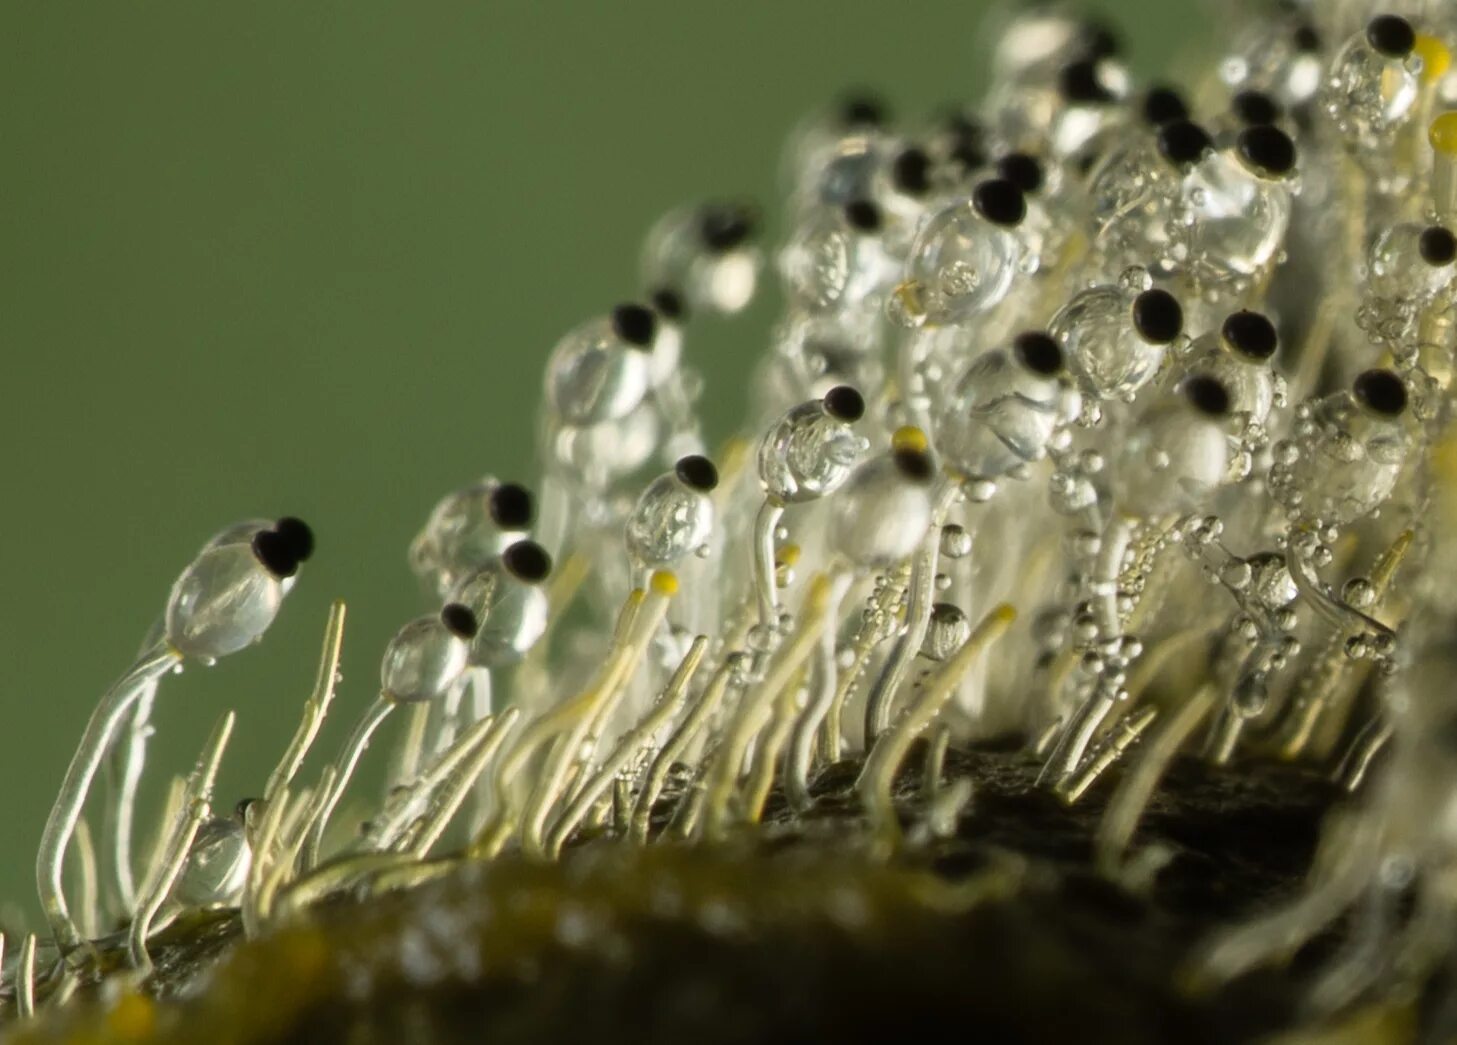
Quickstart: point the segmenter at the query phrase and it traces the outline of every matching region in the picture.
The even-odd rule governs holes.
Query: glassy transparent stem
[[[390,697],[381,694],[363,716],[346,742],[335,764],[336,773],[331,784],[321,797],[310,828],[304,861],[305,869],[315,866],[327,825],[373,734],[397,705]]]
[[[41,903],[60,951],[65,955],[79,947],[83,941],[65,900],[63,878],[65,854],[100,764],[117,733],[151,684],[180,662],[181,655],[164,643],[159,643],[138,660],[131,670],[104,695],[93,713],[65,776],[43,831],[37,857],[37,882]]]
[[[759,619],[762,626],[772,628],[777,626],[778,610],[774,547],[776,530],[783,515],[784,505],[771,497],[764,502],[755,518],[754,541],[755,587],[759,606]]]

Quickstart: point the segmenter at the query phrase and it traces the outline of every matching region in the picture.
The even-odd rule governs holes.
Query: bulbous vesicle
[[[285,519],[273,528],[258,529],[245,541],[239,533],[225,532],[212,540],[174,583],[165,614],[166,642],[184,655],[207,663],[243,649],[259,641],[275,619],[290,581],[303,561],[312,555],[313,539],[308,527],[297,519]]]

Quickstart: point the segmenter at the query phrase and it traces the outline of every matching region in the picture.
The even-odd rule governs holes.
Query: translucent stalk
[[[338,666],[341,654],[346,614],[346,604],[336,600],[331,604],[320,661],[313,690],[305,703],[301,721],[284,754],[269,777],[263,797],[270,804],[291,784],[315,740],[333,700],[339,677]]]
[[[210,801],[222,759],[236,721],[235,712],[228,711],[212,732],[187,782],[185,794],[186,812],[173,828],[161,859],[154,867],[138,893],[137,908],[128,931],[128,951],[132,966],[146,976],[153,966],[146,945],[153,921],[172,889],[185,864],[198,831],[210,813]]]
[[[1388,715],[1379,713],[1368,722],[1355,737],[1335,774],[1335,778],[1347,792],[1354,792],[1360,788],[1372,763],[1386,747],[1394,735],[1395,727]]]
[[[895,697],[924,641],[931,617],[935,592],[934,584],[939,560],[939,527],[931,526],[913,563],[910,580],[906,624],[867,697],[865,717],[865,742],[868,748],[889,723]]]
[[[1316,726],[1324,712],[1335,703],[1333,695],[1338,692],[1338,680],[1350,663],[1343,648],[1347,632],[1343,629],[1333,635],[1314,664],[1303,676],[1299,692],[1280,750],[1281,757],[1292,760],[1303,754],[1314,735]],[[1386,595],[1393,578],[1408,554],[1415,536],[1413,530],[1403,530],[1374,564],[1370,572],[1370,581],[1379,606]]]
[[[407,787],[391,794],[384,808],[372,821],[372,826],[360,843],[364,849],[383,849],[392,848],[396,839],[407,829],[412,819],[420,815],[420,811],[436,788],[445,781],[472,752],[495,723],[494,717],[488,716],[471,725],[451,746],[444,751]]]
[[[25,1021],[35,1018],[35,992],[34,994],[36,937],[35,933],[28,933],[23,939],[14,976],[14,988],[17,1013],[20,1020]]]
[[[732,677],[734,665],[730,660],[719,667],[683,721],[654,758],[643,782],[631,822],[631,837],[640,844],[647,842],[651,814],[669,770],[674,763],[681,760],[690,744],[698,735],[720,704]]]
[[[424,859],[446,829],[477,780],[483,774],[520,717],[520,709],[513,707],[502,713],[447,780],[439,796],[419,822],[419,832],[410,842],[410,851],[416,859]]]
[[[838,761],[842,755],[843,736],[842,721],[844,707],[859,678],[863,675],[876,646],[889,637],[867,621],[860,627],[852,646],[852,667],[842,675],[835,669],[834,697],[825,720],[823,751],[824,758],[831,762]],[[875,609],[886,615],[895,614],[909,583],[910,566],[904,566],[891,575],[875,599]]]
[[[935,726],[932,732],[923,769],[922,791],[928,804],[934,802],[941,785],[945,760],[951,736],[950,727],[943,723]]]
[[[555,859],[566,840],[599,798],[611,785],[633,756],[675,716],[686,700],[687,690],[707,648],[707,638],[701,635],[696,637],[652,711],[620,738],[612,753],[578,792],[553,828],[548,838],[547,855]]]
[[[985,650],[1004,634],[1016,617],[1015,609],[1002,603],[982,619],[956,653],[945,661],[893,725],[882,734],[871,750],[855,786],[874,832],[884,842],[893,842],[900,836],[891,791],[895,773],[915,739],[928,728],[950,698],[960,680]]]
[[[747,693],[731,724],[714,762],[708,767],[704,803],[704,831],[709,839],[720,839],[726,832],[730,815],[729,803],[740,774],[745,753],[753,737],[764,724],[769,703],[784,689],[810,655],[824,626],[835,585],[825,574],[817,574],[810,582],[799,624],[772,666],[766,679]]]
[[[187,816],[169,844],[167,857],[160,867],[158,876],[154,881],[146,883],[138,896],[138,906],[128,930],[128,954],[131,965],[143,977],[150,975],[153,967],[146,941],[154,919],[181,872],[198,831],[210,813],[210,804],[204,800],[195,800],[189,803]]]
[[[388,774],[386,785],[387,791],[417,778],[426,747],[427,735],[433,711],[441,716],[440,738],[447,743],[453,741],[455,725],[459,710],[460,697],[465,684],[461,679],[444,696],[438,709],[431,706],[436,702],[420,702],[407,709],[405,731]]]
[[[575,724],[567,728],[552,750],[522,815],[522,848],[528,855],[545,856],[544,823],[551,809],[563,792],[568,771],[577,764],[583,742],[594,723],[611,711],[622,695],[626,683],[634,674],[651,638],[664,618],[670,599],[677,589],[676,576],[666,571],[658,571],[653,577],[648,598],[633,623],[631,632],[602,685],[589,690],[577,699],[578,706],[571,717]]]
[[[66,955],[82,944],[82,938],[69,912],[64,894],[63,870],[66,850],[102,759],[111,742],[150,684],[177,665],[182,656],[164,643],[159,643],[146,653],[103,697],[88,723],[86,730],[68,769],[44,829],[37,855],[37,880],[41,903],[61,953]]]
[[[790,801],[795,808],[804,810],[812,803],[809,788],[809,777],[813,759],[815,739],[824,720],[830,710],[836,696],[835,630],[827,627],[822,633],[814,665],[814,684],[808,705],[795,723],[786,772],[785,788]],[[839,620],[839,602],[829,613],[830,620]]]
[[[99,882],[97,854],[92,832],[86,818],[82,817],[76,824],[75,839],[80,883],[77,920],[81,932],[88,939],[95,939],[100,933],[101,914],[99,900]]]
[[[599,694],[614,685],[622,667],[625,649],[635,621],[646,600],[646,592],[635,588],[624,601],[617,618],[613,639],[606,662],[590,687],[583,693],[545,712],[527,726],[508,755],[502,759],[496,771],[494,784],[499,810],[478,832],[470,845],[470,855],[480,859],[489,859],[498,853],[517,826],[518,811],[513,805],[508,787],[538,751],[590,710]]]
[[[1304,558],[1293,552],[1286,557],[1289,572],[1302,596],[1328,623],[1337,628],[1343,629],[1354,626],[1370,629],[1374,634],[1394,637],[1395,633],[1383,623],[1329,595]]]
[[[759,619],[761,626],[772,629],[777,627],[778,615],[778,602],[775,569],[775,532],[784,513],[784,504],[774,498],[767,498],[759,510],[755,520],[753,541],[755,590],[759,608]]]
[[[129,722],[118,758],[116,803],[108,822],[111,834],[108,844],[111,860],[112,883],[123,910],[130,913],[135,907],[135,885],[132,848],[137,793],[145,764],[147,744],[152,734],[151,713],[157,690],[157,679],[145,686]]]
[[[754,755],[746,787],[742,813],[744,821],[751,824],[758,823],[772,786],[779,758],[796,718],[795,711],[796,699],[804,683],[804,668],[800,673],[784,690],[775,704],[761,743]]]
[[[1095,837],[1095,849],[1099,867],[1105,874],[1115,875],[1139,821],[1161,778],[1179,751],[1217,704],[1219,694],[1212,683],[1206,683],[1182,704],[1145,746],[1141,757],[1126,775],[1108,805]]]
[[[1059,791],[1069,805],[1076,803],[1093,783],[1111,768],[1157,717],[1159,713],[1157,708],[1145,706],[1118,722],[1088,761]]]
[[[355,727],[334,764],[335,774],[331,785],[321,791],[308,833],[308,838],[304,851],[304,865],[307,869],[317,863],[322,840],[329,821],[373,734],[396,707],[396,702],[382,692]]]

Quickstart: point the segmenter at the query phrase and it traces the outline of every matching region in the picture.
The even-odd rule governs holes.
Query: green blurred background
[[[422,607],[402,552],[438,495],[483,473],[532,478],[533,415],[546,351],[566,327],[636,293],[636,249],[648,225],[666,207],[708,195],[746,195],[772,202],[779,145],[795,120],[851,85],[881,88],[898,112],[917,114],[974,92],[981,82],[977,29],[990,5],[964,1],[868,4],[859,0],[477,2],[99,3],[11,0],[0,6],[0,414],[5,625],[0,631],[0,895],[33,912],[33,850],[54,792],[96,697],[128,663],[179,571],[209,533],[240,517],[297,513],[315,524],[320,549],[264,646],[163,685],[151,783],[189,762],[219,712],[233,705],[241,716],[222,779],[224,799],[256,792],[291,731],[312,678],[329,599],[350,603],[341,697],[323,748],[332,753],[345,723],[374,696],[379,651],[395,627]],[[774,304],[700,333],[689,351],[709,380],[711,421],[720,435],[733,425]],[[1135,65],[1157,70],[1172,41],[1189,40],[1197,11],[1172,0],[1109,0]]]

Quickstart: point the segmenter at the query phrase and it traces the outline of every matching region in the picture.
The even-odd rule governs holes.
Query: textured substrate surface
[[[1135,844],[1164,846],[1172,856],[1149,891],[1137,896],[1104,881],[1091,870],[1091,844],[1107,785],[1071,809],[1032,786],[1037,767],[1020,754],[988,751],[950,753],[945,778],[969,777],[976,789],[954,835],[881,864],[867,855],[856,805],[845,792],[859,767],[844,763],[821,774],[815,812],[792,820],[774,796],[763,829],[731,845],[713,848],[660,845],[641,850],[608,840],[582,841],[556,866],[510,858],[465,868],[406,893],[329,903],[302,922],[254,943],[240,943],[232,916],[213,916],[172,928],[157,945],[158,971],[140,994],[104,998],[85,990],[76,1005],[27,1029],[41,1039],[231,1042],[631,1042],[635,1045],[798,1041],[893,1042],[924,1027],[989,1041],[1227,1042],[1260,1039],[1299,1026],[1300,961],[1292,969],[1260,972],[1211,995],[1190,991],[1185,974],[1190,950],[1212,930],[1293,892],[1308,866],[1322,815],[1335,796],[1320,777],[1276,766],[1216,772],[1192,761],[1177,765],[1144,820]],[[1402,1040],[1405,1025],[1387,1015],[1350,1040]],[[906,815],[915,809],[918,768],[910,764],[901,780]]]

